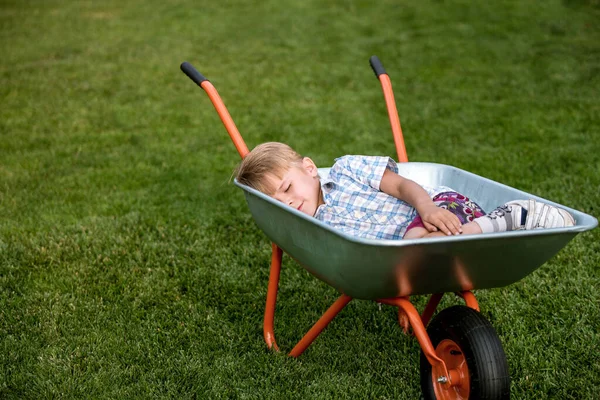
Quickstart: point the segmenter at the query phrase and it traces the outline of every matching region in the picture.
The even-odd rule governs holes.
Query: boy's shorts
[[[476,203],[463,195],[453,191],[440,193],[433,197],[433,201],[436,206],[447,209],[459,218],[462,225],[472,221],[477,218],[486,214],[484,210]],[[406,232],[417,227],[425,227],[421,218],[418,214],[417,217],[408,225]]]

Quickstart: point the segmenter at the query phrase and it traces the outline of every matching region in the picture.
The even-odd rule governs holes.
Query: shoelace
[[[512,207],[510,206],[504,205],[495,209],[487,215],[490,219],[495,219],[499,217],[504,217],[507,213],[511,213],[512,211]]]

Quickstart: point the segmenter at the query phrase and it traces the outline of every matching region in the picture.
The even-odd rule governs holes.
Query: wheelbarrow
[[[252,216],[259,227],[272,242],[272,254],[264,320],[264,338],[268,347],[279,351],[274,334],[274,318],[283,250],[313,275],[338,290],[342,294],[288,354],[293,357],[299,357],[341,310],[353,299],[370,300],[397,307],[399,323],[406,333],[411,328],[421,348],[420,370],[422,391],[425,399],[504,399],[510,397],[510,378],[506,357],[497,333],[489,321],[479,313],[480,308],[472,290],[501,287],[517,282],[541,266],[579,233],[593,229],[598,223],[595,217],[449,165],[408,161],[390,79],[378,58],[374,55],[369,62],[382,87],[398,157],[398,173],[421,184],[433,187],[444,185],[466,194],[485,209],[491,209],[510,200],[531,198],[564,208],[574,216],[577,224],[569,227],[523,231],[402,240],[376,240],[353,237],[249,187],[234,181],[243,191]],[[250,152],[214,86],[189,63],[183,62],[181,70],[208,94],[241,158]],[[445,292],[452,292],[464,299],[465,305],[452,306],[441,311],[432,318]],[[411,295],[431,295],[424,311],[420,314],[410,300]],[[327,176],[329,168],[319,168],[319,176]]]

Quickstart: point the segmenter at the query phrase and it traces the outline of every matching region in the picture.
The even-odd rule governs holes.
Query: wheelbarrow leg
[[[266,307],[264,317],[263,331],[265,342],[269,348],[273,348],[277,351],[279,351],[275,338],[274,331],[274,317],[281,266],[282,256],[282,251],[274,242],[272,245],[272,253],[270,273],[267,295]]]
[[[342,295],[330,307],[298,343],[289,354],[289,356],[296,357],[303,353],[306,349],[335,317],[352,299],[352,298],[346,295]]]
[[[272,249],[271,265],[263,327],[263,333],[265,341],[268,347],[278,351],[280,351],[275,339],[274,328],[274,318],[282,259],[283,251],[273,242]],[[349,303],[352,298],[343,294],[322,316],[305,335],[292,350],[288,355],[296,357],[303,353],[306,349],[345,306]]]

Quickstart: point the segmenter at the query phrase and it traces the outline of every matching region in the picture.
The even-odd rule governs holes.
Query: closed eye
[[[287,193],[291,187],[291,184],[289,184],[285,190],[284,193]]]

